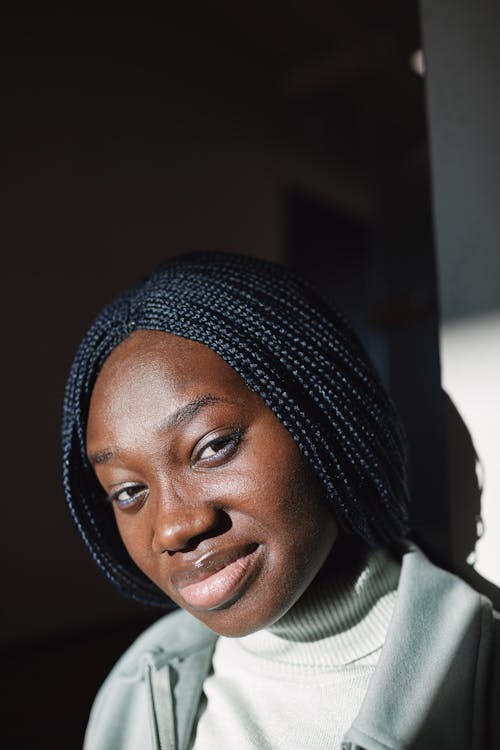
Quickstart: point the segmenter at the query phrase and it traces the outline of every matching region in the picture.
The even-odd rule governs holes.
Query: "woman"
[[[309,286],[281,267],[241,256],[206,254],[173,259],[104,309],[84,339],[71,370],[64,405],[64,484],[70,508],[88,549],[107,577],[127,596],[163,608],[181,607],[149,628],[117,663],[95,701],[86,737],[87,750],[118,748],[260,748],[486,748],[493,624],[491,605],[459,580],[436,568],[408,541],[406,458],[404,440],[396,413],[350,328]]]

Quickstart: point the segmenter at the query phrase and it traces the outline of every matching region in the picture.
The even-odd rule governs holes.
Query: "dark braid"
[[[119,537],[111,511],[85,454],[85,434],[90,395],[100,369],[112,350],[134,330],[144,329],[164,331],[202,343],[226,361],[265,402],[288,430],[319,479],[342,527],[375,546],[396,540],[408,533],[406,445],[399,419],[356,336],[342,316],[333,310],[309,285],[281,266],[248,257],[219,253],[206,253],[178,257],[160,266],[146,281],[119,297],[102,311],[85,337],[73,362],[65,394],[63,428],[64,486],[71,513],[96,563],[123,593],[142,602],[167,607],[172,603],[130,560]]]

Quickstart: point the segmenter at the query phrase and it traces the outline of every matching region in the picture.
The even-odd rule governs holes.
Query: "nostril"
[[[153,547],[162,554],[167,553],[171,556],[178,552],[186,552],[194,550],[204,539],[214,537],[224,533],[233,525],[228,513],[220,509],[209,508],[205,506],[202,510],[190,508],[184,508],[182,513],[177,512],[175,521],[169,522],[165,518],[160,522],[156,530]]]
[[[232,524],[229,515],[224,512],[220,512],[220,522],[209,530],[192,537],[189,540],[181,549],[165,549],[161,552],[167,552],[169,556],[173,556],[177,552],[188,552],[194,550],[204,539],[211,538],[221,535],[230,529]]]
[[[188,552],[194,550],[202,540],[208,536],[214,536],[213,532],[211,535],[205,534],[200,534],[189,539],[182,547],[173,549],[171,548],[169,549],[165,548],[162,553],[166,552],[169,556],[173,556],[179,552]]]

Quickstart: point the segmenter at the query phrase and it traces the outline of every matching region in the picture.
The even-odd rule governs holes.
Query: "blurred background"
[[[12,483],[5,505],[7,536],[3,539],[4,603],[0,627],[8,691],[2,735],[20,747],[80,748],[89,707],[99,683],[134,636],[158,615],[124,600],[106,583],[86,552],[65,507],[60,478],[60,416],[65,379],[79,340],[103,304],[169,256],[204,248],[236,251],[288,263],[315,282],[351,317],[402,414],[409,435],[414,525],[419,542],[436,561],[459,572],[495,599],[500,581],[500,460],[500,98],[500,7],[495,0],[408,0],[356,0],[235,3],[215,0],[166,5],[162,12],[133,9],[114,14],[71,11],[3,13],[0,28],[3,80],[2,92],[3,274],[6,458],[4,474]]]

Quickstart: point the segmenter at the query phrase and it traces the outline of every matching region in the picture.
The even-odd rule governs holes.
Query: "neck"
[[[245,651],[267,658],[304,659],[315,662],[318,656],[323,662],[325,645],[333,664],[344,664],[362,657],[378,649],[382,644],[392,611],[400,570],[399,563],[384,549],[373,550],[359,547],[355,554],[351,549],[347,557],[340,548],[334,550],[320,573],[299,600],[286,614],[270,627],[238,640]]]

